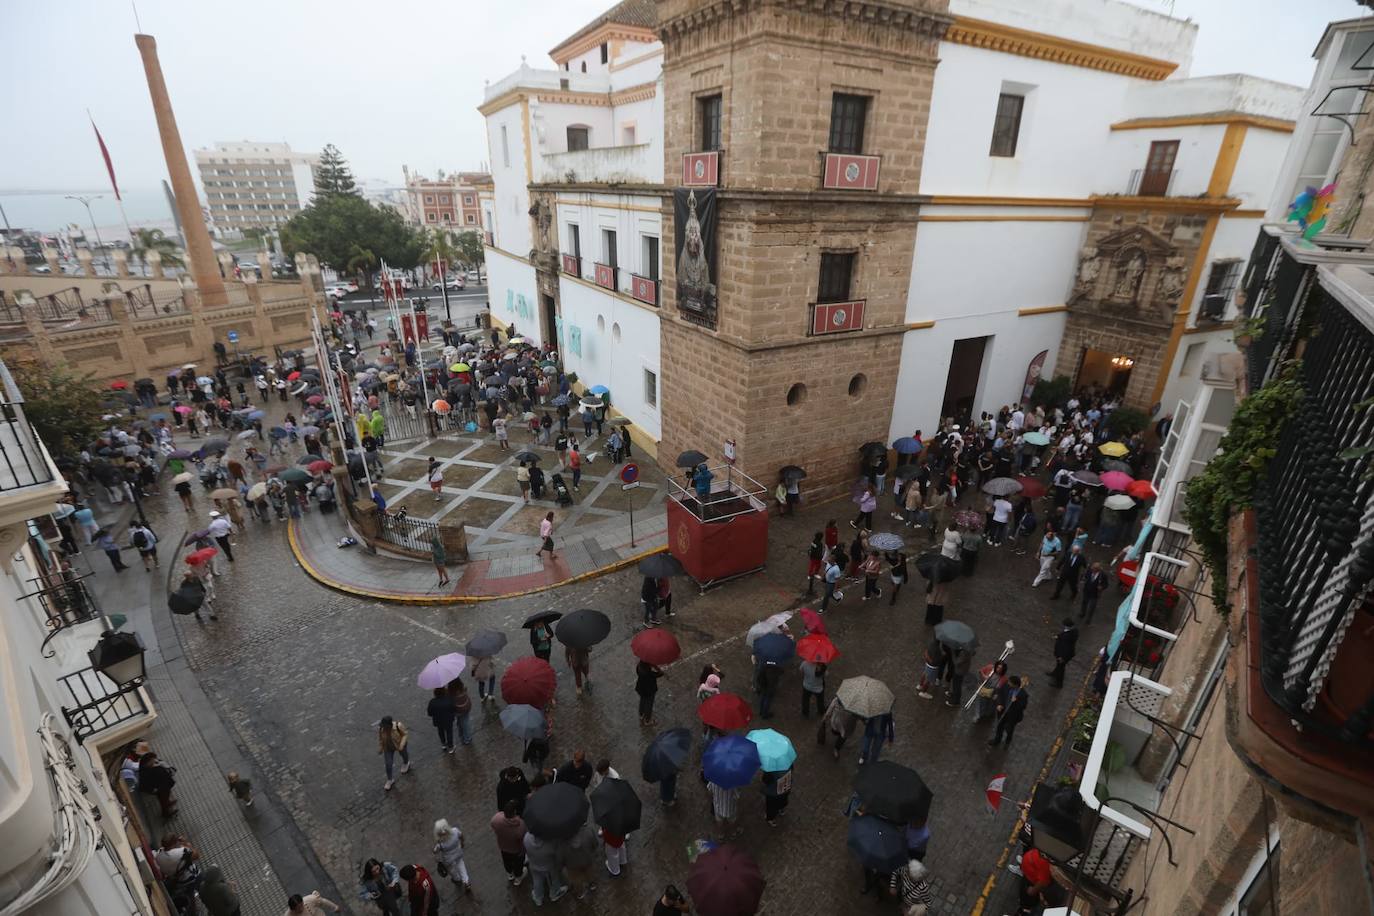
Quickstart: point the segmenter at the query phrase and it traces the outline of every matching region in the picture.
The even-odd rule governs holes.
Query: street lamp
[[[144,644],[137,633],[106,630],[92,649],[88,653],[92,668],[109,678],[123,693],[142,685],[145,677]]]
[[[146,681],[145,647],[138,634],[107,629],[89,652],[90,670],[102,675],[114,684],[113,690],[100,689],[97,683],[82,677],[80,672],[63,679],[78,705],[61,709],[78,743],[97,732],[129,717],[121,714],[119,705],[120,698],[140,690]]]
[[[84,205],[87,210],[89,219],[97,241],[97,246],[104,251],[104,246],[91,210],[90,201],[101,199],[103,195],[86,196],[70,195],[66,195],[65,198],[77,201]],[[108,254],[106,256],[106,267],[110,268],[110,262]]]

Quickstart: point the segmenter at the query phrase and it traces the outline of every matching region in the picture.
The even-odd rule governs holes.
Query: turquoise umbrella
[[[1044,434],[1037,431],[1025,433],[1023,439],[1028,444],[1038,446],[1043,446],[1049,444],[1049,438]]]
[[[796,759],[797,754],[790,740],[784,735],[772,729],[756,729],[747,733],[746,738],[757,746],[760,760],[760,768],[766,772],[783,772],[790,768]]]

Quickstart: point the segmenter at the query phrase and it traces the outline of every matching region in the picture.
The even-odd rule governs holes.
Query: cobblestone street
[[[497,627],[510,636],[500,667],[529,652],[521,620],[535,609],[594,607],[613,617],[612,635],[592,652],[595,692],[576,698],[561,651],[552,660],[561,677],[550,765],[559,765],[580,747],[593,760],[606,755],[645,800],[644,827],[630,837],[628,873],[575,904],[570,897],[559,906],[586,912],[644,912],[666,882],[685,882],[688,842],[713,834],[707,795],[689,770],[679,785],[679,805],[669,810],[656,805],[656,788],[639,779],[639,759],[654,731],[638,726],[629,641],[637,629],[639,576],[627,570],[522,598],[448,607],[401,606],[343,596],[310,581],[291,560],[283,525],[251,526],[237,541],[235,562],[220,581],[218,622],[174,619],[188,662],[258,771],[263,789],[280,799],[355,912],[371,911],[353,900],[357,865],[368,856],[432,865],[430,824],[444,816],[464,828],[476,896],[463,912],[505,913],[533,910],[526,889],[509,890],[487,822],[495,810],[495,774],[521,757],[521,743],[501,729],[496,708],[474,709],[475,741],[452,757],[442,754],[424,712],[428,694],[415,686],[415,675],[432,656],[457,651],[478,628]],[[995,655],[1007,638],[1017,642],[1011,671],[1030,675],[1032,701],[1010,750],[989,750],[986,726],[974,726],[970,714],[914,695],[925,639],[921,580],[903,590],[893,608],[886,599],[864,604],[855,588],[828,615],[827,626],[843,654],[830,668],[828,696],[845,677],[865,673],[885,681],[896,693],[896,744],[883,755],[915,767],[935,793],[929,857],[941,913],[970,913],[1015,823],[1016,807],[1035,780],[1108,625],[1104,613],[1084,637],[1066,689],[1044,684],[1052,635],[1069,602],[1050,602],[1048,589],[1029,591],[1034,562],[999,549],[986,549],[976,576],[951,584],[945,617],[970,622],[981,638],[978,665]],[[845,808],[857,762],[857,741],[836,760],[815,742],[815,725],[799,716],[799,676],[789,667],[771,726],[791,737],[799,753],[791,808],[777,829],[766,826],[757,790],[745,790],[741,844],[758,858],[770,883],[764,904],[771,913],[808,900],[817,912],[845,912],[860,903],[861,871],[845,847]],[[774,520],[768,570],[702,595],[677,580],[673,628],[685,653],[663,679],[656,710],[659,728],[696,725],[694,692],[701,665],[712,660],[724,669],[724,687],[750,698],[745,630],[765,615],[804,604],[805,545],[833,514],[847,535],[848,502],[810,507],[796,519]],[[373,723],[390,713],[411,727],[414,769],[386,794]],[[1007,773],[1006,804],[995,818],[984,807],[984,788],[998,773]],[[185,526],[186,516],[176,512],[161,525],[169,541]],[[928,536],[917,532],[916,553]]]

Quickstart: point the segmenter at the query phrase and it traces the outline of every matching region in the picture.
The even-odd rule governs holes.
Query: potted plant
[[[1097,707],[1085,703],[1070,725],[1068,739],[1069,744],[1068,753],[1069,760],[1068,767],[1071,772],[1081,773],[1087,759],[1094,737],[1099,719],[1099,711]]]

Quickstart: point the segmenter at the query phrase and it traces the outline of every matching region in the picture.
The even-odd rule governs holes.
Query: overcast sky
[[[402,163],[425,172],[478,168],[488,157],[480,105],[484,80],[497,80],[517,67],[523,53],[533,66],[551,66],[546,51],[608,7],[613,0],[384,0],[239,0],[227,5],[202,0],[136,0],[143,30],[155,35],[183,141],[189,151],[222,140],[287,141],[296,150],[315,151],[331,141],[343,151],[358,177],[400,183]],[[0,114],[8,136],[0,167],[0,189],[105,189],[107,182],[85,111],[89,107],[111,151],[122,187],[154,188],[165,172],[144,77],[133,39],[134,17],[128,0],[64,0],[60,3],[24,2],[6,3],[5,85]],[[1367,12],[1351,0],[1134,0],[1137,5],[1195,20],[1200,27],[1192,75],[1242,72],[1306,86],[1312,71],[1311,51],[1327,22]]]

